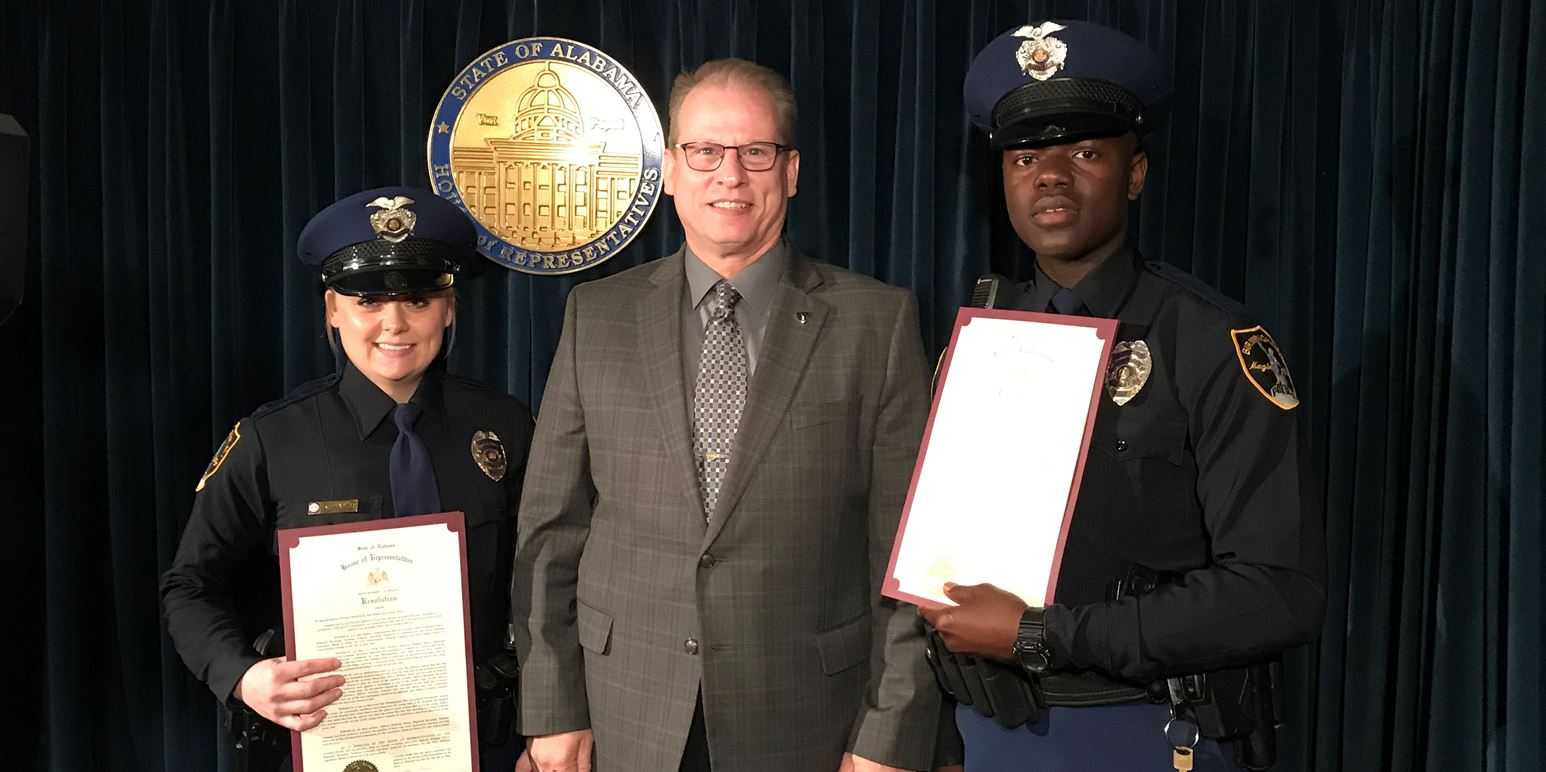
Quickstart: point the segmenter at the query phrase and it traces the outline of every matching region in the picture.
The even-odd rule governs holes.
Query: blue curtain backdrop
[[[1542,389],[1546,384],[1546,3],[1512,0],[948,2],[925,0],[472,0],[80,1],[8,0],[0,9],[0,112],[13,113],[33,136],[28,296],[2,337],[19,360],[4,381],[8,636],[22,655],[8,668],[6,701],[14,738],[5,766],[54,770],[206,770],[226,767],[212,697],[186,674],[160,628],[155,585],[177,542],[199,472],[233,421],[329,367],[315,277],[294,260],[294,240],[308,216],[337,196],[384,183],[424,183],[428,116],[455,72],[481,52],[518,36],[566,36],[600,47],[632,69],[663,113],[671,77],[709,57],[742,55],[786,72],[798,93],[803,177],[789,226],[792,239],[816,255],[916,291],[928,345],[938,348],[973,277],[990,269],[1023,276],[1027,258],[1003,216],[994,157],[964,122],[959,89],[972,54],[1001,30],[1037,18],[1088,18],[1124,28],[1159,51],[1178,85],[1173,110],[1149,144],[1154,165],[1133,229],[1144,252],[1186,268],[1257,310],[1291,357],[1325,494],[1331,603],[1320,642],[1289,655],[1283,770],[1542,770],[1546,617]],[[673,250],[681,230],[666,199],[638,241],[601,268],[563,279],[498,272],[463,291],[462,332],[451,367],[538,402],[569,289]]]

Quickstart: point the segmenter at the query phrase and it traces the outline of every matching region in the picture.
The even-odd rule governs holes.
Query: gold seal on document
[[[507,456],[501,440],[493,431],[477,431],[472,435],[471,450],[473,459],[486,476],[496,482],[501,482],[507,471]]]
[[[1113,346],[1106,383],[1108,394],[1116,405],[1123,406],[1139,393],[1147,381],[1152,369],[1152,359],[1150,349],[1144,340],[1118,342]]]
[[[561,38],[533,37],[508,42],[479,56],[454,79],[435,110],[428,138],[429,175],[434,191],[463,210],[476,222],[479,252],[510,268],[532,274],[567,274],[597,265],[619,252],[640,232],[660,198],[664,139],[655,106],[636,78],[618,61],[589,45]]]
[[[369,761],[361,760],[357,760],[351,762],[343,768],[343,772],[379,772],[378,767]]]

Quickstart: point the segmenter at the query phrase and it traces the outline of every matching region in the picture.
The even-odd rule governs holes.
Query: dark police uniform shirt
[[[1151,352],[1152,370],[1138,394],[1119,407],[1104,384],[1084,473],[1065,548],[1055,603],[1045,612],[1045,633],[1062,671],[1087,671],[1138,685],[1157,678],[1259,661],[1314,638],[1323,617],[1324,536],[1318,499],[1310,499],[1300,459],[1298,415],[1286,367],[1273,367],[1279,383],[1267,374],[1267,351],[1280,355],[1244,309],[1186,273],[1126,251],[1108,258],[1073,289],[1087,315],[1119,319],[1117,342],[1144,341]],[[1133,565],[1184,575],[1181,581],[1140,597],[1110,602],[1112,583]],[[1055,287],[1044,278],[1021,286],[1008,306],[1045,312]],[[1237,341],[1259,344],[1242,354]]]
[[[260,658],[252,649],[254,638],[267,628],[281,629],[275,529],[363,521],[394,516],[387,461],[398,432],[391,415],[396,403],[348,363],[341,373],[306,384],[240,421],[204,476],[174,561],[162,579],[162,601],[169,633],[185,664],[222,700],[228,699],[241,675]],[[516,512],[533,425],[529,409],[518,400],[477,383],[445,374],[437,363],[426,373],[411,401],[424,410],[414,427],[430,451],[443,511],[464,511],[474,660],[483,662],[502,648],[509,611],[509,589]],[[504,448],[507,468],[499,481],[483,471],[472,454],[473,434],[479,431],[496,433]],[[336,504],[358,499],[357,511],[329,511],[354,507]]]

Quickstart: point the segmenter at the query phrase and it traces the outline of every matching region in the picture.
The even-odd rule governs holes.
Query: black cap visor
[[[395,268],[386,265],[374,268],[359,270],[336,276],[325,284],[329,288],[344,295],[389,298],[430,293],[450,288],[454,285],[455,273],[415,268]]]
[[[1090,79],[1060,78],[1042,82],[1029,83],[1006,94],[993,108],[990,138],[994,149],[1017,147],[1037,147],[1102,137],[1119,136],[1128,132],[1142,133],[1148,129],[1148,123],[1143,106],[1130,92],[1110,82]]]
[[[997,150],[1016,148],[1033,148],[1075,142],[1088,139],[1120,136],[1135,130],[1131,122],[1109,114],[1079,113],[1064,113],[1019,121],[995,130],[990,135],[991,145]]]
[[[469,275],[463,266],[475,266],[481,258],[476,255],[458,256],[456,247],[431,240],[412,239],[401,242],[373,241],[352,245],[328,257],[323,263],[321,276],[324,286],[344,294],[389,297],[438,291],[451,287],[458,276]]]

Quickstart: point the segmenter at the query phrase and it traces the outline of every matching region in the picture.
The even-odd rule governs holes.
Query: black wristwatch
[[[1019,663],[1029,672],[1036,675],[1047,673],[1053,664],[1052,652],[1045,639],[1045,631],[1043,619],[1044,609],[1031,607],[1024,612],[1018,626],[1018,635],[1012,647],[1012,651]]]

